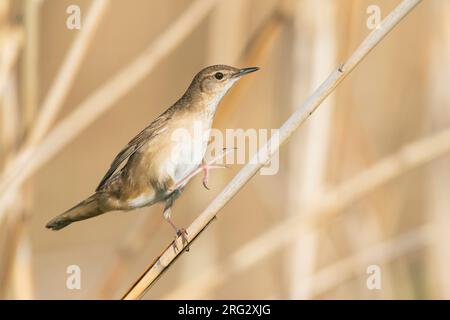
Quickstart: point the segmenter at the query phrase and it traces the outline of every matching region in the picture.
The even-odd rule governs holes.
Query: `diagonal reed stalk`
[[[323,101],[339,84],[364,58],[420,1],[421,0],[404,0],[381,22],[379,26],[370,33],[344,64],[334,71],[330,75],[322,84],[290,117],[283,125],[276,136],[272,136],[268,143],[263,146],[250,161],[233,179],[227,186],[199,216],[190,226],[187,231],[188,244],[179,237],[162,252],[124,295],[123,299],[140,299],[150,287],[172,264],[184,251],[185,246],[192,242],[209,224],[215,217],[220,209],[224,207],[241,189],[271,158],[279,148],[309,117]],[[176,251],[173,247],[182,249]],[[266,243],[263,245],[271,245]]]

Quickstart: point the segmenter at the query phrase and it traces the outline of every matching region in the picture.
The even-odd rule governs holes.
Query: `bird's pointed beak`
[[[247,67],[249,68],[244,68],[240,69],[237,73],[233,74],[233,78],[237,77],[241,77],[242,76],[256,71],[260,69],[257,67]]]

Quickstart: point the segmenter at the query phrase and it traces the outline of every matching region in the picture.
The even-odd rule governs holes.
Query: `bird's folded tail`
[[[104,213],[105,212],[99,208],[97,196],[95,194],[91,196],[65,212],[57,216],[47,223],[46,227],[53,230],[59,230],[74,222],[87,219]]]

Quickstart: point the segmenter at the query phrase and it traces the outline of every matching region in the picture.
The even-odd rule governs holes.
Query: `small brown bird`
[[[128,143],[118,154],[98,186],[95,193],[72,208],[51,220],[45,227],[55,230],[59,230],[74,222],[94,217],[107,212],[117,210],[130,210],[152,205],[159,202],[165,202],[164,217],[176,231],[177,235],[185,233],[184,229],[177,228],[171,218],[171,206],[191,177],[201,171],[205,173],[203,182],[206,188],[208,171],[212,166],[203,161],[209,138],[209,133],[217,106],[223,97],[236,81],[244,75],[259,70],[255,67],[239,69],[224,65],[215,65],[203,69],[195,77],[185,93],[182,97]],[[173,139],[181,133],[201,141],[192,141],[188,139]],[[201,130],[200,138],[195,130]],[[123,167],[118,167],[126,161]]]

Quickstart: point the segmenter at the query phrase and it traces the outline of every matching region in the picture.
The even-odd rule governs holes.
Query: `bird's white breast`
[[[170,148],[170,155],[163,163],[160,170],[163,175],[170,176],[175,183],[183,179],[200,165],[205,153],[209,136],[210,125],[209,120],[205,122],[198,122],[194,123],[192,130],[187,130],[181,129],[178,134],[174,134]]]

